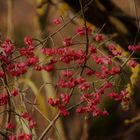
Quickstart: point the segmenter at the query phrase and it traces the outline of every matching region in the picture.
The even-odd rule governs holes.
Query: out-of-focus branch
[[[7,10],[8,8],[7,15],[7,37],[12,38],[13,36],[13,29],[12,16],[12,0],[7,0]]]

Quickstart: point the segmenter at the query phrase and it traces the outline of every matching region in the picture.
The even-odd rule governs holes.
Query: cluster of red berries
[[[102,53],[103,50],[97,47],[98,43],[102,43],[106,40],[106,36],[102,34],[94,34],[92,28],[88,27],[78,27],[75,33],[79,37],[88,35],[91,37],[91,41],[89,41],[88,46],[86,43],[82,44],[83,46],[87,45],[86,52],[84,48],[77,48],[77,43],[74,42],[71,37],[67,37],[62,40],[62,46],[53,48],[40,48],[40,54],[49,57],[49,61],[45,62],[41,62],[40,58],[35,53],[36,48],[33,39],[30,37],[25,37],[24,42],[24,47],[20,48],[16,48],[14,43],[10,39],[6,39],[3,43],[0,44],[1,53],[0,51],[0,62],[1,66],[0,73],[0,79],[6,84],[7,84],[5,80],[8,76],[13,77],[19,77],[27,72],[29,68],[33,68],[34,70],[39,71],[43,70],[48,72],[55,71],[58,75],[58,79],[55,78],[56,84],[52,83],[61,94],[57,93],[58,94],[57,98],[53,99],[53,98],[48,99],[48,104],[59,109],[60,114],[63,116],[67,116],[70,114],[69,107],[73,98],[74,93],[79,96],[79,101],[80,103],[78,107],[75,106],[77,113],[88,113],[94,116],[105,116],[110,115],[105,108],[101,106],[102,98],[104,96],[108,97],[117,101],[121,101],[127,96],[127,92],[125,89],[120,91],[120,93],[115,92],[113,89],[113,82],[111,79],[122,72],[121,69],[121,63],[114,63],[113,58],[121,55],[122,51],[119,50],[115,44],[109,42],[105,47],[110,52],[106,54]],[[11,87],[9,91],[8,89],[5,93],[0,93],[0,106],[4,106],[8,104],[10,99],[19,95],[19,91],[15,88],[11,89]],[[22,133],[17,135],[8,135],[10,140],[31,140],[32,138],[31,134]],[[22,119],[26,120],[30,129],[33,129],[36,125],[36,121],[34,121],[30,115],[26,112],[21,115]],[[6,126],[6,130],[14,131],[15,125],[10,121]],[[140,45],[133,45],[128,47],[129,50],[134,51],[140,50]],[[134,68],[138,63],[134,60],[130,60],[129,65]],[[57,25],[61,23],[61,19],[57,19],[52,22]],[[62,65],[66,66],[63,68],[59,67]],[[2,86],[5,88],[5,85]]]

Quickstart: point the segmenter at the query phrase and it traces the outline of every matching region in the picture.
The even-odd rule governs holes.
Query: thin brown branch
[[[60,113],[58,113],[51,122],[48,126],[43,132],[39,138],[38,140],[43,140],[45,136],[51,128],[55,123],[60,116]]]
[[[43,140],[45,136],[49,131],[55,123],[59,118],[60,116],[60,112],[59,112],[50,123],[48,126],[47,128],[46,126],[46,128],[38,139],[39,140]],[[72,106],[67,109],[69,111],[76,107],[76,106],[80,106],[78,105],[82,104],[82,102],[81,102],[77,103],[77,104]]]
[[[6,121],[7,125],[11,120],[11,109],[12,105],[11,104],[10,93],[8,88],[8,84],[6,75],[6,73],[3,81],[3,84],[6,90],[8,97],[8,110],[7,108],[8,112],[7,117],[7,123]],[[5,135],[7,136],[8,133],[6,131]],[[4,71],[4,67],[2,67],[3,69]],[[5,140],[5,136],[3,139]]]
[[[85,53],[87,56],[88,53],[89,43],[88,30],[86,21],[85,17],[85,13],[83,5],[82,0],[79,0],[80,5],[81,9],[82,16],[84,21],[85,34],[86,42],[86,48]],[[83,72],[87,62],[87,60],[85,60],[83,67],[81,70],[80,74],[81,76]]]

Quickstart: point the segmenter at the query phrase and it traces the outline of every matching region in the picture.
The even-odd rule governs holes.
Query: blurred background
[[[8,37],[13,39],[15,42],[20,44],[25,36],[31,36],[34,38],[38,38],[40,39],[45,37],[49,34],[54,32],[59,28],[52,24],[53,19],[60,17],[65,20],[70,19],[80,10],[79,0],[13,0],[0,0],[0,38],[3,39]],[[110,35],[115,33],[118,35],[112,39],[124,49],[128,52],[127,48],[129,44],[136,44],[140,43],[140,0],[83,0],[84,5],[91,1],[90,5],[85,13],[85,17],[89,24],[95,28],[99,29],[103,28],[101,32],[107,35]],[[88,138],[90,140],[140,140],[140,93],[139,95],[140,88],[140,75],[137,81],[133,92],[134,94],[132,101],[133,105],[126,111],[123,111],[120,104],[113,102],[113,101],[105,103],[106,108],[112,113],[107,117],[91,118],[89,119]],[[83,117],[72,112],[71,116],[67,118],[63,118],[58,122],[57,131],[54,127],[51,132],[47,135],[46,139],[79,140],[82,134],[83,121]],[[76,19],[60,32],[63,36],[67,36],[72,35],[78,25],[82,25],[82,20],[79,16],[78,19]],[[42,125],[42,128],[37,128],[37,133],[40,134],[46,126],[45,121],[37,112],[33,112],[35,116],[38,121],[38,126]],[[26,77],[30,77],[33,81],[36,77],[41,80],[35,82],[38,86],[44,79],[39,75],[31,73]],[[60,35],[53,36],[53,38],[55,45],[59,46]],[[50,80],[53,80],[53,75],[41,74]],[[44,89],[41,96],[47,96],[47,91]],[[136,53],[132,56],[135,57],[140,58],[140,53]],[[28,95],[30,100],[33,100],[31,95]],[[128,122],[130,123],[125,123],[127,120],[132,120]],[[46,116],[51,119],[53,116]],[[53,89],[50,89],[52,93]],[[46,108],[48,107],[46,103]],[[30,90],[27,92],[31,92]],[[31,109],[29,106],[29,110]],[[59,133],[61,136],[60,138]]]

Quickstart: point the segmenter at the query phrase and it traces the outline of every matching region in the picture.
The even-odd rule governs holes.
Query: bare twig
[[[80,5],[81,9],[82,16],[84,21],[85,34],[86,42],[86,48],[85,53],[87,56],[88,52],[89,44],[88,31],[87,25],[85,17],[85,15],[84,11],[85,13],[84,8],[82,2],[82,0],[79,0]],[[81,71],[80,74],[81,76],[83,72],[87,62],[87,60],[85,60],[84,65],[84,66]]]

